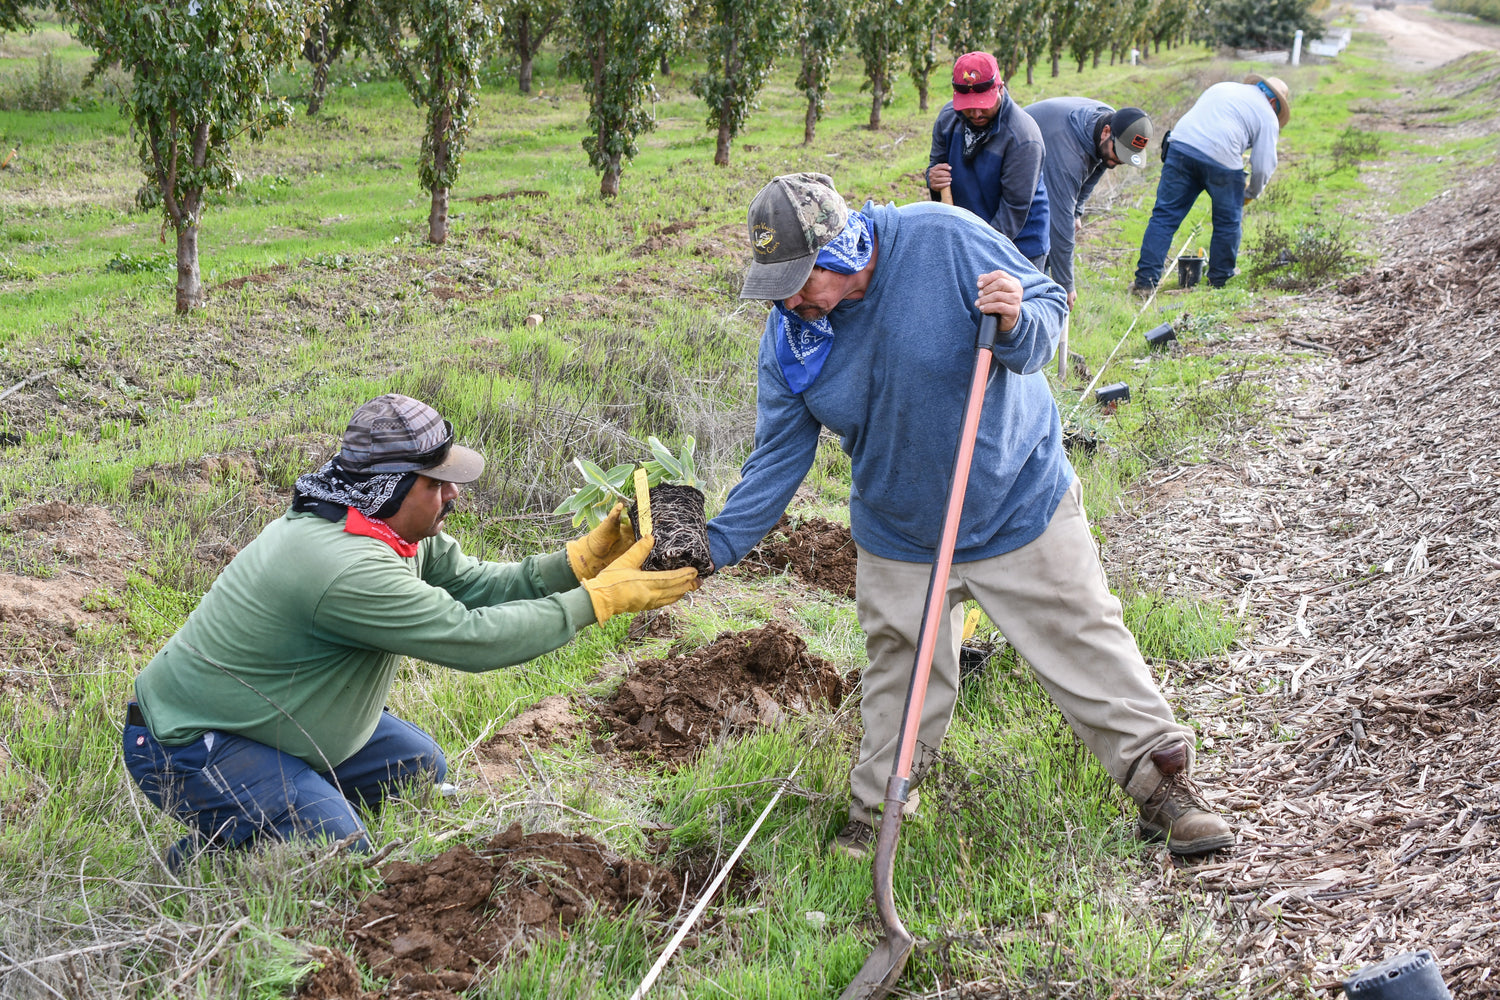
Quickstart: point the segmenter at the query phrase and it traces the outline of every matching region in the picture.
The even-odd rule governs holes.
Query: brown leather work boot
[[[1150,754],[1150,760],[1162,777],[1156,788],[1139,806],[1139,826],[1142,837],[1148,840],[1165,840],[1170,852],[1179,855],[1196,855],[1231,847],[1235,839],[1233,830],[1223,818],[1214,813],[1188,774],[1188,749],[1186,743],[1178,743]]]

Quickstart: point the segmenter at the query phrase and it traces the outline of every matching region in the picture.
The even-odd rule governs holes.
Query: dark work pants
[[[1161,280],[1164,263],[1178,229],[1202,192],[1208,191],[1212,204],[1212,227],[1208,263],[1208,282],[1215,287],[1221,286],[1234,274],[1241,233],[1246,179],[1242,170],[1227,168],[1190,153],[1179,143],[1170,146],[1159,180],[1155,204],[1143,240],[1134,280],[1137,286],[1155,286]]]
[[[241,736],[211,731],[184,746],[163,746],[138,719],[128,719],[122,736],[126,768],[150,801],[191,828],[215,847],[244,847],[265,836],[277,840],[318,837],[335,842],[357,834],[352,850],[369,850],[365,825],[356,812],[357,805],[376,812],[386,797],[405,784],[441,782],[446,773],[446,759],[431,735],[385,711],[366,746],[329,771],[317,771],[301,759]]]

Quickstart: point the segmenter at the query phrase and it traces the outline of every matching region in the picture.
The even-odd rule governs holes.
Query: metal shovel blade
[[[841,995],[840,1000],[878,1000],[888,995],[899,978],[909,957],[914,949],[915,938],[903,928],[893,928],[883,938],[868,957],[856,976]]]

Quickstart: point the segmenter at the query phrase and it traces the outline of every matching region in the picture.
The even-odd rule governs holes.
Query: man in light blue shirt
[[[1276,142],[1290,115],[1289,90],[1281,79],[1250,74],[1244,83],[1224,82],[1209,87],[1164,139],[1165,159],[1152,216],[1144,236],[1131,291],[1148,296],[1159,281],[1176,232],[1202,191],[1209,191],[1212,203],[1212,235],[1209,248],[1208,279],[1211,286],[1220,287],[1234,274],[1241,233],[1243,206],[1260,194],[1276,167]],[[1250,178],[1244,178],[1243,155],[1250,151]]]

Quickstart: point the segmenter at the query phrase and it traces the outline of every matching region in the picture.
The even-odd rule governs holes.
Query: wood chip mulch
[[[1166,591],[1220,603],[1248,623],[1239,645],[1213,663],[1161,663],[1170,699],[1203,729],[1199,772],[1210,800],[1232,814],[1240,835],[1237,848],[1196,865],[1166,866],[1143,890],[1165,904],[1187,901],[1212,917],[1231,949],[1224,966],[1244,997],[1331,996],[1360,967],[1403,952],[1429,949],[1455,997],[1500,997],[1500,498],[1500,183],[1491,172],[1474,176],[1372,238],[1383,259],[1358,279],[1293,301],[1298,312],[1284,330],[1252,329],[1239,346],[1251,353],[1319,345],[1328,348],[1266,372],[1271,418],[1247,433],[1226,434],[1205,464],[1167,469],[1142,487],[1130,514],[1109,519],[1106,558],[1112,579],[1127,573]]]

